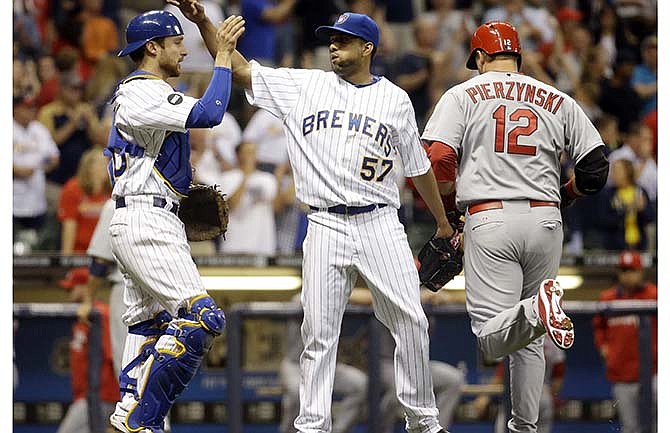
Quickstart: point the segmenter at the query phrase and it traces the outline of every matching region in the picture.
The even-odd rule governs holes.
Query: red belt
[[[502,209],[503,205],[502,201],[498,200],[491,201],[486,201],[473,204],[468,207],[468,214],[473,215],[479,212],[497,209]],[[532,207],[550,206],[551,207],[559,207],[558,203],[554,202],[546,201],[529,200],[529,206]]]

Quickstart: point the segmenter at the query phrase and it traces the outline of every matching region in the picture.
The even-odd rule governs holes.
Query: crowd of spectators
[[[612,163],[608,187],[594,200],[583,200],[565,211],[566,253],[580,255],[584,250],[629,248],[654,252],[657,188],[657,16],[655,0],[201,0],[214,22],[230,14],[242,14],[248,23],[239,47],[244,55],[270,65],[329,69],[327,46],[318,43],[312,33],[317,26],[333,22],[339,13],[346,10],[370,14],[380,25],[381,36],[372,71],[388,78],[409,92],[421,131],[435,103],[446,89],[472,76],[465,66],[470,35],[481,22],[504,19],[518,27],[523,48],[523,72],[551,84],[574,97],[596,125],[608,147]],[[115,56],[123,42],[125,24],[136,14],[149,9],[169,9],[181,19],[189,54],[183,63],[183,75],[171,85],[198,98],[208,83],[212,61],[195,27],[162,0],[14,0],[13,16],[14,218],[15,254],[36,250],[82,252],[110,187],[100,182],[104,173],[102,153],[111,123],[108,101],[117,82],[134,68],[130,62]],[[221,184],[231,199],[232,217],[230,239],[203,250],[212,253],[239,253],[269,256],[299,252],[306,225],[304,209],[296,201],[281,123],[266,112],[255,111],[247,104],[241,89],[234,89],[228,113],[220,126],[191,133],[196,181]],[[404,221],[409,225],[428,219],[421,202],[414,200],[409,187],[401,183]],[[564,160],[564,177],[569,176],[573,161]],[[240,225],[242,243],[234,243],[236,225]],[[250,234],[257,234],[258,241],[250,242]]]

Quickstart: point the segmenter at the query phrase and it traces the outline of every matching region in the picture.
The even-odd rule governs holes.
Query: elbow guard
[[[609,171],[609,162],[604,153],[604,146],[600,146],[588,154],[576,165],[574,170],[575,174],[575,185],[578,191],[586,195],[592,195],[598,192],[605,186]]]

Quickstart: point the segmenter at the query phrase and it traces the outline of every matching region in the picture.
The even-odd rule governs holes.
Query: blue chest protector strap
[[[190,164],[190,145],[188,132],[168,132],[166,135],[154,164],[154,170],[172,192],[181,197],[186,197],[192,180],[192,168]],[[115,126],[111,127],[108,139],[108,145],[104,152],[105,155],[111,157],[108,168],[110,179],[114,185],[116,179],[124,173],[127,167],[129,157],[143,157],[145,152],[144,148],[123,138]],[[143,79],[157,79],[159,78],[143,71],[135,71],[119,84],[124,84],[134,80]]]

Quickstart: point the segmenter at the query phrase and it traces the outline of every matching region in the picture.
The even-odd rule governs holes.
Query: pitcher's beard
[[[335,63],[331,61],[331,66],[333,71],[340,77],[345,78],[351,75],[356,69],[356,65],[354,61],[348,60],[344,61],[340,60],[339,62]]]

